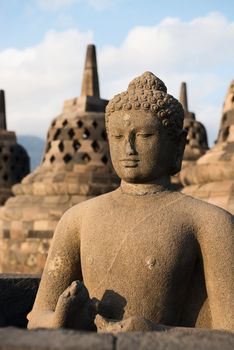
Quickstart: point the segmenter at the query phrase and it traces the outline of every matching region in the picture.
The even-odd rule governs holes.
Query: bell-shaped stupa
[[[8,198],[12,195],[11,186],[19,182],[29,173],[30,169],[30,163],[28,155],[26,151],[22,146],[17,143],[16,135],[15,132],[7,130],[6,114],[5,103],[5,95],[3,90],[0,90],[0,205],[3,205],[7,198]]]
[[[181,172],[181,178],[184,185],[186,186],[183,190],[184,193],[189,194],[195,197],[217,205],[229,211],[234,214],[234,79],[229,88],[224,104],[221,122],[217,140],[215,145],[202,157],[198,160],[196,165]]]
[[[184,129],[188,131],[187,142],[184,153],[182,165],[182,169],[188,166],[194,165],[197,160],[198,159],[207,152],[208,148],[208,143],[206,130],[203,124],[196,120],[195,113],[189,111],[188,104],[187,91],[187,87],[185,82],[181,83],[180,95],[179,100],[183,107],[184,111]],[[172,177],[171,180],[173,187],[180,189],[182,185],[180,178],[180,174],[179,174]]]
[[[77,203],[112,190],[117,187],[118,180],[113,171],[109,155],[109,149],[106,135],[104,119],[105,108],[108,101],[100,98],[95,46],[89,44],[87,51],[82,85],[81,96],[64,102],[63,112],[53,120],[48,132],[46,145],[42,164],[32,173],[23,179],[21,183],[13,187],[14,197],[9,199],[0,212],[0,225],[5,238],[1,240],[0,272],[40,273],[43,269],[51,239],[58,220],[67,209]]]
[[[207,136],[206,130],[202,123],[196,120],[194,113],[189,111],[188,107],[187,90],[186,83],[182,81],[181,85],[180,96],[179,100],[183,107],[185,115],[184,120],[184,128],[188,131],[187,142],[185,149],[183,160],[183,166],[188,165],[195,162],[200,157],[205,154],[208,149],[208,145]]]

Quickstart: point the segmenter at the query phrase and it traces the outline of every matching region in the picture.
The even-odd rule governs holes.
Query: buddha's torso
[[[90,295],[104,302],[103,312],[104,316],[115,319],[126,318],[133,315],[137,315],[166,324],[178,324],[187,295],[190,281],[198,254],[197,244],[194,235],[194,229],[187,219],[177,214],[183,204],[183,197],[178,193],[165,193],[157,195],[141,196],[134,196],[121,193],[121,190],[117,190],[97,201],[98,205],[91,201],[91,207],[87,212],[87,217],[83,218],[81,229],[81,262],[84,284],[88,288]]]

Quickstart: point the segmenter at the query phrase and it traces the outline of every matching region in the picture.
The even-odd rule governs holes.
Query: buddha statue
[[[162,330],[174,327],[201,327],[234,331],[234,253],[233,216],[220,208],[174,191],[170,190],[170,176],[176,174],[180,169],[186,141],[186,132],[183,128],[183,108],[177,100],[167,93],[167,89],[163,82],[149,71],[131,81],[126,92],[116,95],[108,104],[106,110],[106,126],[109,140],[112,163],[121,181],[120,187],[116,190],[76,205],[64,213],[56,229],[33,309],[28,316],[29,321],[28,328],[68,328],[103,331],[105,332]]]

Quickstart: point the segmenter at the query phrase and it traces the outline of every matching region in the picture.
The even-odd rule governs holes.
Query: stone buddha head
[[[184,111],[182,105],[172,96],[167,93],[167,89],[164,83],[151,72],[145,72],[145,73],[131,81],[128,87],[127,91],[118,94],[111,99],[106,109],[106,125],[110,146],[110,150],[112,162],[118,176],[126,182],[133,183],[149,183],[161,178],[173,175],[180,171],[187,133],[183,128]]]

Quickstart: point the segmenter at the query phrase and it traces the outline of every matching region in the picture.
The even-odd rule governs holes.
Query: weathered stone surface
[[[221,207],[229,211],[234,214],[234,101],[234,80],[230,86],[224,104],[220,128],[216,144],[203,156],[197,161],[196,165],[189,168],[184,168],[181,172],[180,177],[185,187],[183,192]]]
[[[98,350],[110,350],[114,349],[113,342],[113,336],[109,335],[101,335],[96,333],[86,332],[77,332],[66,330],[56,330],[52,331],[46,330],[30,331],[11,328],[5,329],[0,329],[0,350],[11,350],[15,349],[20,350],[63,350],[89,350],[93,349]]]
[[[208,148],[208,143],[206,130],[202,123],[198,122],[195,117],[194,113],[189,111],[188,106],[187,93],[187,89],[186,84],[184,81],[181,85],[180,97],[180,101],[184,109],[185,114],[184,123],[184,127],[188,132],[187,142],[184,153],[183,161],[186,161],[185,165],[189,165],[189,161],[194,162],[195,161],[207,152]]]
[[[179,100],[183,107],[184,111],[184,128],[187,130],[188,134],[183,159],[182,165],[182,169],[190,166],[195,164],[198,159],[206,153],[209,148],[208,143],[206,130],[203,124],[196,120],[195,113],[189,111],[188,107],[187,90],[186,82],[182,82],[181,85],[180,96]],[[172,184],[175,188],[181,189],[182,185],[180,177],[180,174],[177,174],[171,178]]]
[[[234,346],[234,334],[220,332],[202,331],[192,332],[187,330],[164,332],[133,333],[117,334],[113,335],[109,334],[99,334],[91,332],[80,332],[68,330],[33,330],[35,331],[22,330],[10,327],[0,329],[0,350],[77,350],[137,350],[189,350],[233,350]]]
[[[208,331],[174,330],[169,331],[165,332],[130,333],[122,334],[117,335],[116,350],[154,350],[152,349],[163,350],[165,349],[170,350],[221,350],[219,349],[228,350],[232,350],[234,346],[234,334],[221,332]]]
[[[89,45],[87,52],[81,97],[65,102],[63,113],[53,120],[48,133],[44,156],[41,166],[22,180],[22,182],[13,187],[14,197],[9,200],[4,207],[0,209],[0,248],[2,252],[0,256],[0,272],[25,273],[38,273],[42,272],[47,253],[44,249],[40,249],[40,241],[47,238],[47,243],[49,243],[59,219],[66,210],[72,206],[85,200],[112,190],[117,187],[119,181],[113,171],[110,160],[104,122],[104,113],[107,102],[99,97],[99,90],[95,46]]]

